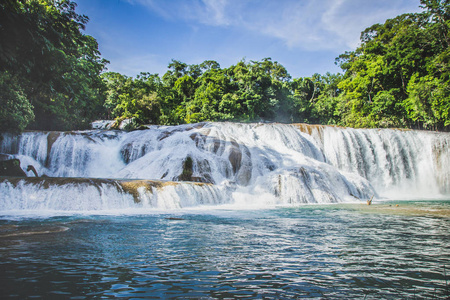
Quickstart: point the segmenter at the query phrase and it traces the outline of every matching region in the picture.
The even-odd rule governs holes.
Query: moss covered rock
[[[0,160],[0,176],[24,177],[27,177],[26,173],[21,169],[20,164],[20,160],[18,159],[8,159],[4,160]]]

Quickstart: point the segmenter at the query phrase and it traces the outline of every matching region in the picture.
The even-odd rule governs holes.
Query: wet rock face
[[[195,161],[189,156],[187,156],[183,163],[183,169],[181,174],[174,179],[176,181],[186,181],[202,183],[215,183],[211,176],[211,171],[209,163],[207,160],[203,160]],[[197,170],[194,175],[194,164],[196,165],[195,169]],[[193,176],[198,175],[200,176]]]
[[[132,144],[130,143],[129,143],[125,145],[120,151],[121,156],[123,160],[126,164],[130,163],[130,160],[132,148]]]
[[[46,167],[49,167],[50,163],[50,155],[53,144],[57,141],[56,140],[61,136],[61,132],[50,132],[47,137],[47,157],[45,163]]]
[[[11,159],[1,160],[1,156],[0,158],[0,176],[24,177],[27,177],[26,173],[21,169],[20,164],[20,160],[18,159]]]
[[[185,160],[183,164],[183,169],[182,173],[178,176],[178,180],[181,181],[192,181],[193,167],[193,162],[192,158],[188,156]]]
[[[238,172],[241,167],[242,156],[242,152],[240,151],[239,146],[235,141],[232,141],[232,147],[231,147],[229,156],[229,160],[232,166],[233,172],[235,174]]]
[[[8,154],[0,153],[0,161],[4,161],[9,160],[14,158],[12,155]]]

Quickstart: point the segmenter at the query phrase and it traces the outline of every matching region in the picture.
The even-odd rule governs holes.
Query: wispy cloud
[[[377,23],[384,23],[386,19],[395,17],[399,14],[416,12],[420,11],[420,0],[368,0],[364,1],[356,0],[339,0],[337,1],[331,1],[328,9],[323,14],[321,20],[325,32],[335,36],[337,40],[341,41],[345,47],[355,48],[359,42],[360,33],[366,28]]]
[[[228,12],[228,8],[230,4],[228,0],[203,0],[204,9],[200,4],[200,9],[196,10],[201,14],[197,15],[195,11],[193,12],[192,16],[196,19],[201,22],[205,22],[212,25],[219,26],[224,26],[230,25],[233,21],[231,17]]]
[[[144,0],[128,0],[129,2],[142,5],[164,17],[173,21],[181,20],[209,26],[232,27],[279,40],[288,47],[310,50],[326,50],[348,48],[353,48],[358,44],[360,32],[372,24],[381,22],[402,13],[418,11],[419,0],[299,0],[281,0],[277,1],[267,0],[198,0],[184,1],[180,0],[168,1]]]

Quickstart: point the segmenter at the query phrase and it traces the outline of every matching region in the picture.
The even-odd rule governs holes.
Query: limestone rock
[[[0,160],[0,176],[22,177],[27,177],[26,173],[21,169],[20,164],[20,160],[15,158],[12,159]]]

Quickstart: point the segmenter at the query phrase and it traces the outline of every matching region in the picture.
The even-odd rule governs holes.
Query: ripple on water
[[[408,213],[398,213],[399,209],[380,204],[380,208],[350,205],[322,206],[311,206],[299,208],[239,212],[179,213],[175,219],[168,215],[64,217],[44,219],[0,220],[0,268],[2,276],[1,294],[20,297],[113,297],[136,298],[295,298],[342,298],[365,299],[423,297],[445,297],[444,264],[449,268],[450,246],[449,234],[450,218],[438,214],[418,213],[416,208],[407,208]],[[422,212],[427,210],[427,204],[402,203],[399,207],[416,205]],[[429,204],[433,210],[440,205],[449,210],[449,201]]]

